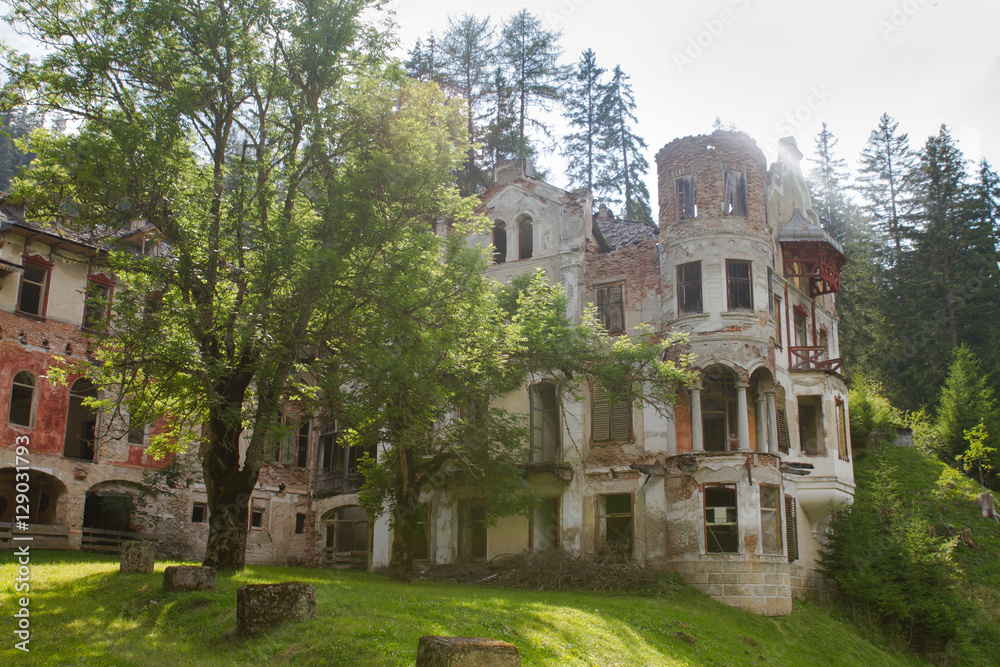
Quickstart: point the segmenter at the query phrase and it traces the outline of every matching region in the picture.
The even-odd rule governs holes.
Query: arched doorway
[[[739,448],[738,433],[736,379],[733,372],[725,366],[715,365],[706,370],[703,376],[701,395],[701,406],[704,450],[717,452],[734,451]]]
[[[18,478],[18,471],[13,468],[0,469],[0,541],[6,542],[15,522],[21,514],[17,509],[16,499],[18,494],[26,493],[28,498],[27,533],[32,536],[32,547],[48,549],[68,549],[68,531],[64,498],[67,490],[64,484],[54,476],[35,470],[27,470],[27,481],[23,476]]]
[[[98,398],[97,390],[91,381],[85,378],[80,378],[73,383],[70,392],[69,406],[67,413],[66,430],[64,444],[64,457],[91,461],[95,460],[97,424],[97,413],[83,402],[89,398]]]
[[[323,564],[341,568],[348,568],[358,570],[367,570],[371,545],[371,534],[367,512],[359,506],[346,506],[329,511],[324,518],[324,544],[322,552]]]
[[[87,491],[84,504],[82,548],[87,550],[108,551],[118,551],[122,541],[140,538],[150,525],[145,511],[150,495],[147,489],[141,485],[122,480],[113,480],[96,484]]]

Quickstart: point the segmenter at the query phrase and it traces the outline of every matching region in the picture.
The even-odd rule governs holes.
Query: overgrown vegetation
[[[413,666],[419,637],[426,634],[492,637],[517,644],[525,665],[563,667],[616,664],[622,667],[752,665],[831,667],[847,664],[899,667],[922,664],[918,659],[873,644],[848,624],[835,619],[821,607],[797,603],[793,615],[769,619],[733,609],[674,583],[644,596],[555,591],[519,591],[423,581],[401,588],[376,575],[343,571],[251,566],[240,572],[219,572],[216,590],[184,593],[162,591],[162,568],[173,563],[157,563],[155,574],[121,576],[114,557],[75,552],[32,552],[32,556],[31,653],[17,652],[9,641],[0,646],[0,663],[23,665],[231,666]],[[317,586],[317,617],[309,622],[288,624],[250,641],[234,639],[236,589],[241,585],[296,580]],[[16,563],[5,557],[0,568],[0,604],[10,609]],[[10,629],[9,617],[0,627]]]

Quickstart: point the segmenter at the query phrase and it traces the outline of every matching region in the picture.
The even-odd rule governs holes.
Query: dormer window
[[[696,193],[696,183],[694,173],[675,179],[677,210],[677,219],[680,220],[697,217],[697,213],[695,191]]]
[[[745,173],[741,171],[725,170],[724,189],[724,197],[722,209],[723,214],[729,216],[746,217],[747,213],[747,201],[746,180]]]

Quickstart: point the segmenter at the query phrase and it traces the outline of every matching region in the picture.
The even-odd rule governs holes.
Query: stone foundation
[[[790,614],[792,608],[791,581],[788,564],[784,562],[772,562],[740,560],[725,560],[713,557],[704,557],[699,560],[673,562],[669,566],[680,574],[684,580],[703,593],[728,605],[762,615],[775,616]]]

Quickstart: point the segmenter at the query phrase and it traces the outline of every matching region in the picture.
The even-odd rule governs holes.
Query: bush
[[[822,551],[821,562],[824,573],[838,583],[840,595],[862,626],[881,624],[890,635],[906,643],[909,648],[929,653],[942,650],[957,636],[960,620],[971,612],[958,591],[957,568],[951,555],[958,539],[945,540],[931,537],[924,522],[915,510],[904,505],[891,478],[891,469],[880,461],[871,489],[857,496],[854,505],[833,515],[831,522],[832,532]]]
[[[892,406],[888,399],[884,397],[881,385],[862,374],[856,374],[852,379],[848,396],[849,404],[851,439],[854,448],[865,448],[883,442],[888,442],[895,438],[897,429],[904,426],[904,418],[901,412]]]

